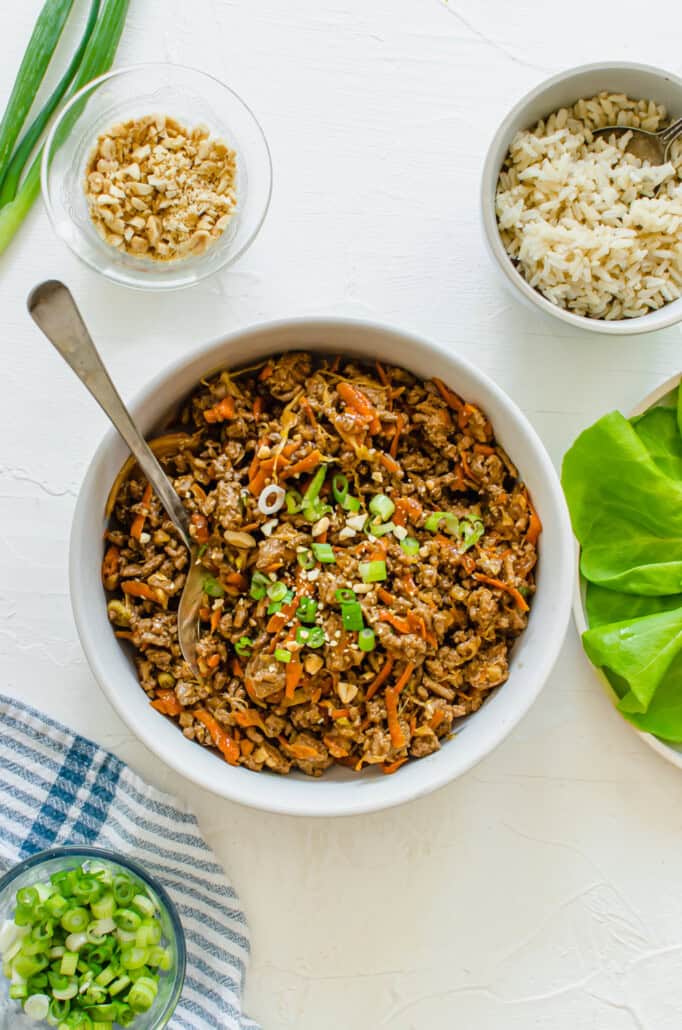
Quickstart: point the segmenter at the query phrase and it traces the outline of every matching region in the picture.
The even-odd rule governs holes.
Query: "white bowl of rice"
[[[483,169],[481,200],[484,235],[491,254],[506,283],[527,303],[574,326],[603,333],[638,334],[662,328],[682,321],[682,141],[673,144],[667,165],[650,166],[625,151],[628,136],[593,137],[592,130],[614,124],[638,127],[655,132],[682,115],[682,79],[661,69],[638,64],[615,62],[578,67],[552,77],[531,91],[511,110],[494,135]]]

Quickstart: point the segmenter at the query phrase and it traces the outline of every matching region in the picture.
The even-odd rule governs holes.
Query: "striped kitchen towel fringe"
[[[181,1000],[168,1026],[173,1030],[258,1030],[258,1025],[242,1013],[241,1002],[249,950],[248,928],[236,893],[202,837],[196,819],[177,800],[150,787],[114,755],[21,702],[0,694],[0,873],[40,850],[63,844],[84,844],[108,848],[138,861],[164,885],[176,905],[183,924],[187,947],[187,974]]]

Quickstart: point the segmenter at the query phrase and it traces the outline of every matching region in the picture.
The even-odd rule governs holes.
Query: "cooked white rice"
[[[665,108],[648,100],[632,100],[624,95],[603,93],[556,112],[530,130],[518,133],[512,142],[497,184],[496,210],[500,234],[506,250],[529,283],[551,301],[580,315],[609,320],[642,316],[682,295],[682,192],[680,147],[675,143],[669,164],[653,167],[625,151],[630,135],[594,138],[591,130],[615,123],[656,131],[668,124]]]

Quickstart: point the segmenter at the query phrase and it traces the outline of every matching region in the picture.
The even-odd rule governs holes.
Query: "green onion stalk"
[[[121,38],[130,0],[104,0],[100,16],[85,46],[82,62],[73,82],[71,93],[73,95],[95,78],[107,72],[111,67]],[[4,252],[26,217],[40,190],[40,176],[44,145],[36,155],[14,198],[0,209],[0,253]],[[62,123],[54,141],[55,150],[62,144],[88,102],[84,99],[72,108],[68,116]],[[0,130],[0,144],[4,142]],[[25,57],[20,76],[26,62]],[[6,138],[12,138],[11,133]]]

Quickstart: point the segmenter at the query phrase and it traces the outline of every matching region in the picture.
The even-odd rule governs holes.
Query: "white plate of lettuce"
[[[562,481],[579,547],[579,578],[574,607],[575,620],[587,655],[608,686],[618,710],[659,754],[682,768],[682,402],[681,375],[676,375],[647,397],[628,418],[613,411],[582,432],[563,459]]]

